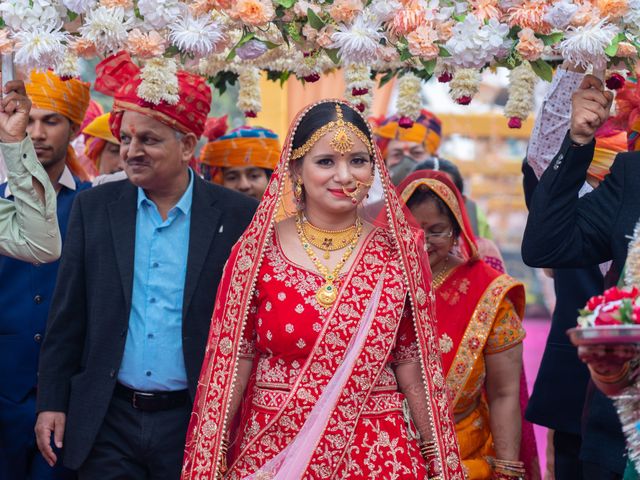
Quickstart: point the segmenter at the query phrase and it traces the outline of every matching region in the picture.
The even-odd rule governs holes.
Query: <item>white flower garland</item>
[[[422,84],[420,79],[414,73],[407,73],[398,80],[398,93],[396,105],[397,112],[401,119],[408,119],[412,122],[416,121],[420,114],[421,106],[421,94]],[[407,126],[412,126],[407,122]]]
[[[365,117],[369,115],[373,97],[372,93],[376,83],[371,78],[371,71],[370,67],[364,64],[348,64],[344,70],[344,76],[346,84],[345,95],[345,99],[354,105]]]
[[[244,112],[245,116],[253,118],[261,111],[261,103],[260,80],[261,76],[260,71],[257,67],[242,67],[239,72],[239,92],[237,106],[240,110]]]
[[[505,107],[504,112],[505,116],[509,119],[509,128],[520,128],[522,121],[526,119],[534,107],[534,91],[538,78],[533,71],[529,62],[524,61],[521,65],[510,71],[509,78],[509,98]]]
[[[179,88],[177,76],[177,64],[174,58],[157,57],[147,61],[140,74],[142,80],[137,89],[137,93],[139,97],[146,101],[156,105],[165,102],[171,105],[177,104],[179,100]]]
[[[74,54],[71,50],[67,50],[61,62],[55,70],[56,75],[64,79],[80,77],[81,74],[79,60],[78,56]]]
[[[450,87],[450,95],[453,100],[460,104],[465,105],[471,102],[476,93],[478,92],[481,79],[479,71],[475,69],[458,69],[453,73],[453,77],[449,83]]]

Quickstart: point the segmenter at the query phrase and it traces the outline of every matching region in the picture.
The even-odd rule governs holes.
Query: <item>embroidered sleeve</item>
[[[498,309],[492,330],[486,344],[484,351],[485,354],[492,354],[501,352],[513,347],[522,342],[526,334],[522,326],[521,320],[516,312],[512,302],[506,297],[501,303]]]
[[[255,319],[258,307],[257,305],[258,291],[256,287],[256,292],[254,295],[253,300],[249,308],[249,313],[247,319],[247,323],[244,329],[243,336],[240,340],[239,353],[239,358],[253,359],[256,353],[255,344]]]
[[[420,352],[415,333],[411,308],[408,300],[405,305],[399,327],[396,341],[396,345],[393,352],[393,358],[392,363],[395,364],[416,362],[420,362]]]

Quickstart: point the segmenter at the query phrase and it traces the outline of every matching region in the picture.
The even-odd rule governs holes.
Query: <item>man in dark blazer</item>
[[[115,94],[112,129],[121,142],[121,156],[129,179],[102,185],[79,195],[74,203],[40,360],[36,432],[40,451],[51,464],[58,460],[50,445],[52,434],[56,445],[63,448],[63,463],[78,472],[80,479],[179,479],[186,431],[205,348],[218,284],[230,250],[249,223],[257,204],[253,199],[201,180],[189,167],[210,106],[210,90],[201,77],[181,72],[179,76],[180,96],[179,103],[152,105],[137,97],[138,76],[128,80]]]
[[[626,259],[629,238],[640,215],[640,152],[618,154],[609,174],[596,190],[578,199],[578,192],[584,183],[587,170],[593,156],[595,143],[594,138],[595,131],[608,118],[612,97],[610,92],[605,92],[601,81],[592,76],[586,76],[580,88],[573,96],[571,127],[559,152],[541,178],[531,200],[530,211],[522,247],[523,260],[530,266],[556,268],[592,268],[600,263],[613,260],[613,265],[604,283],[605,288],[617,282]],[[583,438],[581,458],[597,455],[610,472],[605,478],[621,478],[624,467],[623,448],[617,442],[588,442]],[[605,402],[598,399],[603,395],[590,388],[587,397],[588,408],[584,412],[585,431],[610,429],[619,424],[610,406],[599,410],[598,405],[604,406]]]

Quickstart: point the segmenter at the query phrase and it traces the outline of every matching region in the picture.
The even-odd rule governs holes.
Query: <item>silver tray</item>
[[[578,327],[567,330],[567,334],[574,345],[607,344],[615,344],[640,343],[640,325],[621,325],[617,326],[585,327]]]

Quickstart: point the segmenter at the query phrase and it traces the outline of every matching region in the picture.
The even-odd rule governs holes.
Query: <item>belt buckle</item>
[[[133,408],[138,409],[140,408],[137,403],[137,399],[140,397],[145,397],[150,398],[154,396],[154,393],[140,392],[135,391],[133,394],[132,403]]]

